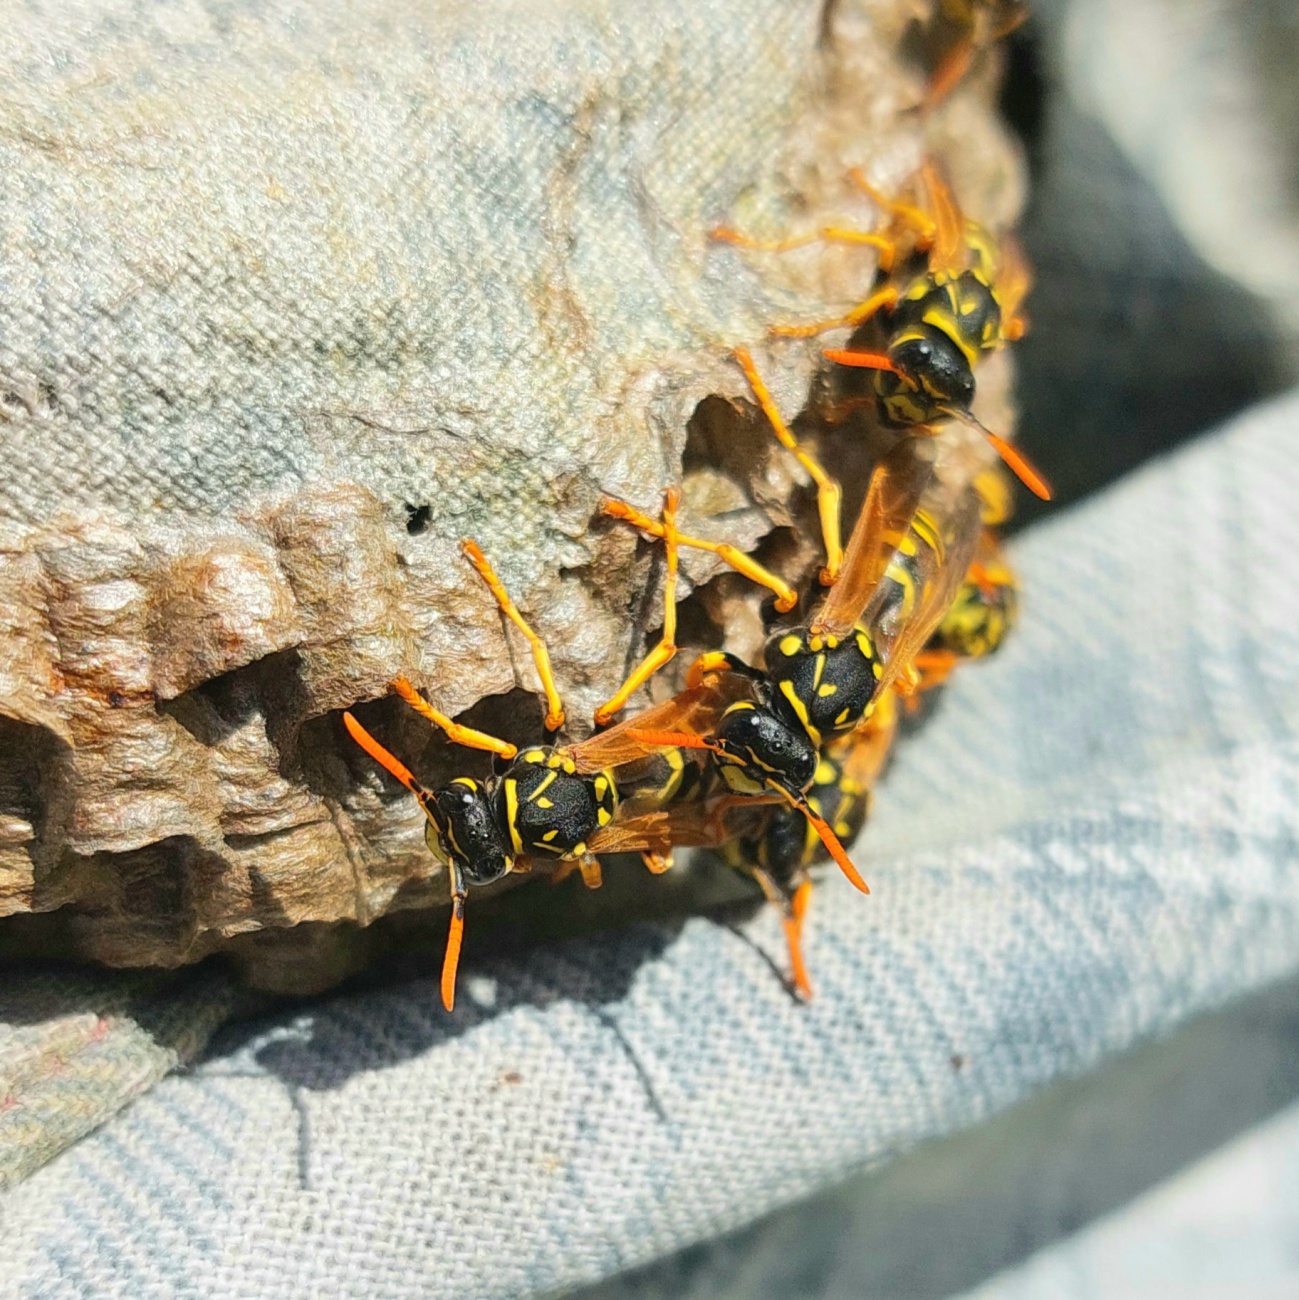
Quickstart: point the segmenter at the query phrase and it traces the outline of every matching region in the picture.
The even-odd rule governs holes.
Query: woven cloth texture
[[[626,401],[625,387],[664,354],[762,330],[751,277],[699,272],[709,227],[777,149],[795,111],[820,30],[817,0],[566,4],[383,2],[359,16],[349,3],[83,1],[73,6],[23,6],[6,25],[0,151],[4,174],[0,339],[8,456],[0,488],[0,521],[42,524],[60,512],[107,509],[131,524],[229,518],[270,493],[325,481],[361,484],[386,500],[437,501],[436,530],[507,536],[554,567],[565,522],[553,520],[557,476],[592,472],[591,427],[622,420],[608,460],[657,484],[662,456],[642,425],[646,403]]]
[[[856,855],[875,889],[869,900],[828,876],[815,899],[806,948],[819,993],[811,1006],[794,1005],[771,969],[784,958],[774,916],[724,926],[706,917],[586,939],[468,970],[462,1007],[447,1018],[432,981],[334,999],[286,1017],[227,1032],[218,1051],[190,1073],[165,1080],[118,1117],[37,1172],[5,1201],[5,1293],[35,1296],[519,1296],[551,1292],[612,1273],[739,1224],[927,1138],[974,1122],[1206,1007],[1299,968],[1299,607],[1297,395],[1274,403],[1022,537],[1014,550],[1027,597],[1023,624],[1001,658],[957,675],[929,727],[901,749]]]

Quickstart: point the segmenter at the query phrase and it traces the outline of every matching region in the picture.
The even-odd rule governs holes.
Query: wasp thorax
[[[444,864],[458,867],[468,885],[488,884],[506,875],[513,865],[513,857],[494,814],[490,801],[479,783],[467,778],[460,778],[435,791],[425,809],[430,820],[424,836],[430,849]]]
[[[877,391],[887,416],[895,422],[905,424],[923,423],[943,417],[944,409],[968,410],[975,396],[975,382],[968,357],[955,342],[941,331],[930,326],[921,326],[917,331],[907,334],[889,349],[889,357],[899,373],[880,371],[877,376]]]
[[[539,747],[522,753],[500,782],[496,797],[498,814],[508,828],[515,851],[521,854],[544,854],[558,857],[581,856],[594,833],[611,822],[617,807],[617,790],[609,774],[582,775],[564,752]]]
[[[775,786],[796,794],[801,792],[811,783],[817,767],[817,750],[804,727],[774,711],[744,702],[730,706],[724,715],[716,734],[717,757],[721,774],[729,787],[739,793],[757,793]]]
[[[808,631],[779,633],[768,642],[764,656],[768,677],[782,705],[807,731],[813,744],[819,745],[824,735],[853,729],[871,708],[882,669],[869,635],[861,628],[844,637],[813,635]]]

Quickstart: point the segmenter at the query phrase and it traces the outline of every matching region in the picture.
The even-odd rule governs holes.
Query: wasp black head
[[[743,700],[730,706],[724,714],[715,736],[715,756],[725,783],[737,793],[757,794],[777,787],[797,796],[811,783],[817,767],[816,747],[797,718],[789,718],[778,705],[769,709]]]
[[[501,779],[496,795],[497,814],[508,830],[517,854],[544,854],[561,858],[582,856],[592,835],[611,821],[617,809],[618,794],[611,776],[604,772],[592,776],[579,774],[573,762],[561,749],[537,748],[523,752]]]
[[[922,325],[907,332],[889,348],[888,355],[898,373],[883,371],[877,373],[876,390],[886,417],[894,423],[905,425],[926,423],[942,417],[946,409],[968,410],[975,396],[975,381],[968,357],[951,337],[933,326]]]
[[[782,710],[792,715],[806,729],[813,744],[819,746],[824,736],[854,728],[870,709],[883,670],[868,633],[859,628],[845,638],[813,634],[805,629],[776,634],[768,643],[764,654],[768,677]]]
[[[493,811],[490,799],[479,783],[467,778],[460,778],[433,792],[422,804],[429,820],[425,835],[429,848],[442,863],[458,867],[468,885],[484,885],[501,878],[512,868],[513,858]]]

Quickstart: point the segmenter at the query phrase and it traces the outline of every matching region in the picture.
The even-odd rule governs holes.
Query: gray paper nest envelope
[[[345,997],[236,1035],[193,1073],[168,1079],[7,1195],[5,1278],[12,1294],[49,1296],[511,1296],[543,1293],[611,1273],[734,1226],[926,1138],[973,1122],[1190,1015],[1299,967],[1299,569],[1290,558],[1299,546],[1299,396],[1251,412],[1230,428],[1030,533],[1014,550],[1027,596],[1023,624],[1001,658],[958,674],[931,726],[900,750],[856,855],[875,891],[869,900],[829,875],[816,895],[806,950],[819,992],[810,1007],[793,1004],[770,967],[784,958],[777,920],[762,914],[739,933],[705,918],[578,941],[467,972],[462,1009],[446,1017],[431,981],[364,997]]]

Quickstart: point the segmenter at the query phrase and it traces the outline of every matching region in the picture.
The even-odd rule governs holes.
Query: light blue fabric
[[[784,959],[778,924],[769,913],[736,931],[703,917],[573,942],[467,971],[461,1009],[445,1016],[431,981],[345,998],[234,1035],[194,1073],[169,1079],[6,1197],[5,1293],[30,1296],[518,1296],[549,1292],[603,1276],[725,1230],[931,1136],[969,1124],[1188,1015],[1299,967],[1299,510],[1299,397],[1288,397],[1033,532],[1014,548],[1025,591],[1024,622],[1000,659],[958,673],[932,725],[900,750],[856,855],[875,892],[864,900],[834,875],[823,881],[810,918],[806,952],[819,994],[810,1007],[793,1004],[770,968]]]

